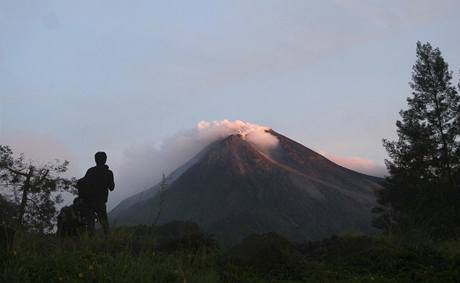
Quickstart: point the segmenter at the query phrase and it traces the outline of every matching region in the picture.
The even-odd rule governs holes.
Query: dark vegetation
[[[460,282],[460,100],[457,90],[452,84],[452,74],[438,49],[426,44],[417,43],[417,60],[413,68],[411,87],[414,91],[408,99],[408,108],[400,112],[401,120],[396,123],[398,137],[396,141],[383,140],[390,158],[386,162],[389,173],[378,196],[378,206],[374,210],[376,216],[373,224],[384,232],[374,237],[352,234],[340,235],[314,242],[293,243],[274,233],[251,235],[232,247],[223,249],[211,236],[203,232],[196,224],[188,222],[172,222],[160,226],[156,225],[114,228],[108,240],[98,234],[91,239],[86,235],[59,239],[52,233],[61,191],[72,191],[72,181],[61,177],[67,167],[67,162],[40,166],[24,161],[24,156],[14,157],[10,147],[0,146],[0,176],[2,192],[0,199],[0,282],[396,282]]]
[[[1,259],[0,282],[195,282],[199,283],[214,282],[458,282],[460,278],[460,243],[455,241],[443,242],[416,242],[411,239],[393,238],[382,236],[372,238],[358,235],[346,235],[326,239],[322,241],[293,244],[282,237],[272,233],[250,236],[234,247],[226,250],[219,248],[210,236],[201,232],[197,226],[191,223],[176,222],[160,226],[121,227],[114,229],[108,240],[103,239],[102,233],[93,238],[69,238],[61,240],[54,236],[19,232],[15,238],[15,242]]]

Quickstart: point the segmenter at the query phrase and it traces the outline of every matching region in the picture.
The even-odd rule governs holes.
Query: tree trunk
[[[30,187],[30,181],[33,174],[33,169],[31,168],[29,168],[29,172],[27,175],[26,179],[22,188],[22,197],[19,209],[18,219],[18,223],[19,225],[23,225],[23,220],[26,208],[27,203],[27,199]]]

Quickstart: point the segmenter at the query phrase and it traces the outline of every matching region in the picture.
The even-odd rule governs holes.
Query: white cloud
[[[366,174],[379,177],[383,177],[387,172],[384,166],[378,165],[372,160],[356,156],[343,156],[335,155],[323,150],[320,150],[319,153],[333,162],[346,168]]]

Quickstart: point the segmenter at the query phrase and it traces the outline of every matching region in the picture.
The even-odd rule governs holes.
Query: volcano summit
[[[264,136],[249,135],[243,130],[217,140],[206,147],[193,158],[173,172],[166,180],[168,185],[166,190],[160,191],[160,184],[124,200],[110,212],[109,217],[112,223],[119,225],[151,224],[158,217],[158,224],[179,220],[192,221],[198,224],[207,232],[214,234],[219,241],[225,244],[232,244],[253,233],[275,232],[293,241],[314,240],[333,235],[342,231],[358,231],[371,234],[371,210],[375,205],[375,191],[380,188],[381,179],[356,172],[340,166],[300,144],[270,129],[263,129]]]

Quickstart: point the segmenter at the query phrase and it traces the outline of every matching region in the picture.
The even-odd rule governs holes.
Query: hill
[[[231,245],[251,234],[275,232],[292,241],[317,240],[347,230],[358,231],[368,234],[373,232],[371,225],[371,210],[375,205],[375,191],[380,188],[381,179],[356,172],[337,165],[319,154],[292,140],[272,130],[266,130],[279,141],[275,148],[262,148],[238,133],[212,143],[168,177],[168,188],[159,194],[159,184],[122,202],[110,212],[109,219],[117,225],[151,224],[159,213],[159,224],[177,220],[197,222],[206,232],[214,234],[221,243]]]

